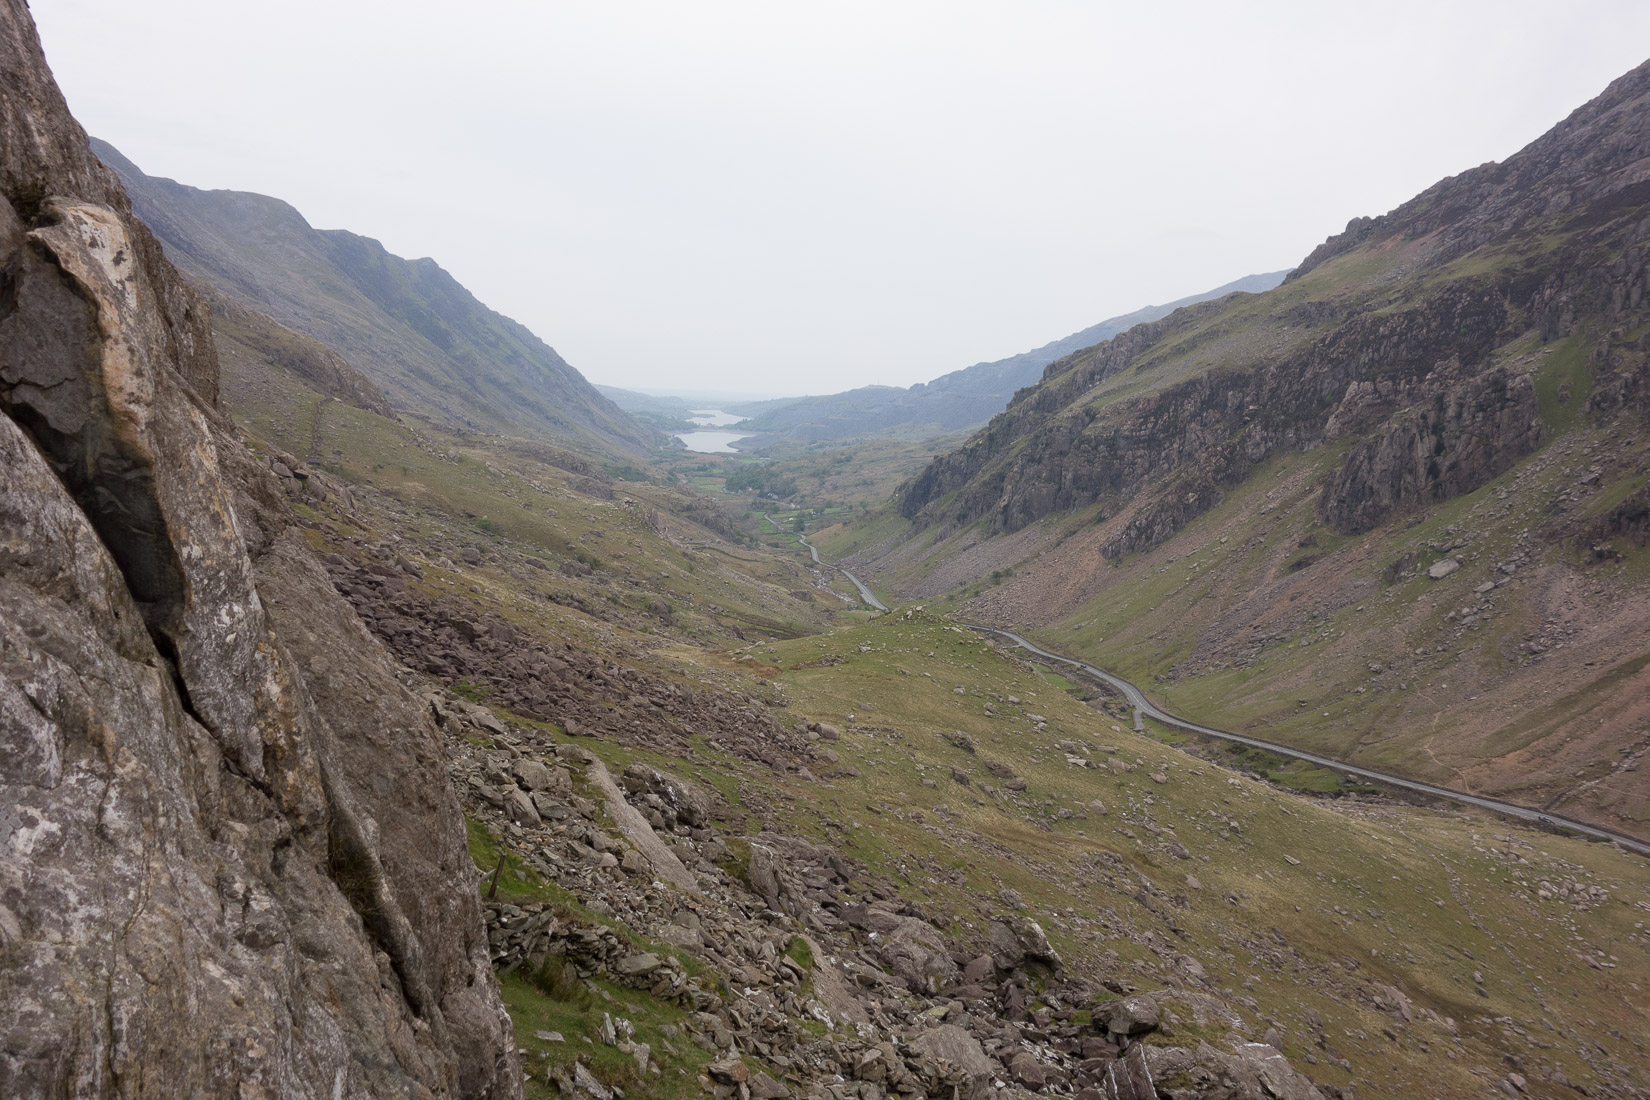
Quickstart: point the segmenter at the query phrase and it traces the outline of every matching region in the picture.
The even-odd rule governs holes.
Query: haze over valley
[[[976,6],[428,9],[131,7],[0,2],[0,1091],[0,1096],[1274,1100],[1650,1096],[1650,69],[1635,5],[1146,12]]]

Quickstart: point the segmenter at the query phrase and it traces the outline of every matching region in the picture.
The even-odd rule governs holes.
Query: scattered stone
[[[1160,1008],[1155,998],[1148,994],[1141,994],[1110,1002],[1104,1002],[1094,1007],[1093,1014],[1096,1019],[1104,1019],[1106,1030],[1115,1036],[1130,1037],[1155,1031],[1159,1027],[1161,1020]]]
[[[649,974],[656,970],[662,965],[662,960],[656,955],[649,952],[625,957],[618,962],[618,971],[625,976],[635,977]]]
[[[573,1068],[573,1077],[575,1086],[597,1100],[614,1100],[614,1094],[612,1090],[598,1081],[585,1065],[581,1062],[575,1062]]]
[[[528,793],[513,785],[505,797],[506,810],[512,821],[522,825],[537,826],[541,824],[542,820],[533,800]]]
[[[751,1100],[780,1100],[791,1096],[790,1090],[763,1071],[759,1069],[749,1074],[748,1089]]]
[[[726,1084],[743,1084],[750,1079],[750,1070],[738,1056],[730,1056],[708,1064],[705,1070],[713,1080]]]
[[[1010,1071],[1016,1081],[1029,1089],[1041,1090],[1047,1082],[1047,1074],[1034,1055],[1027,1051],[1022,1051],[1015,1055],[1010,1064]]]
[[[1428,570],[1428,576],[1434,580],[1439,580],[1449,576],[1461,568],[1461,563],[1454,559],[1443,559],[1433,564]]]
[[[1034,919],[1018,914],[1009,914],[992,919],[990,924],[989,937],[993,962],[1003,970],[1012,970],[1029,960],[1040,962],[1058,967],[1062,961],[1050,945],[1042,928]]]
[[[513,769],[516,779],[526,790],[533,792],[550,788],[553,784],[551,770],[541,761],[530,758],[524,758],[515,762]]]

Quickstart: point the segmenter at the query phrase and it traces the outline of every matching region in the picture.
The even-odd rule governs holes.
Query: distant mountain
[[[697,405],[685,398],[650,394],[596,383],[595,388],[621,409],[632,414],[640,412],[663,416],[687,417],[695,410],[706,406],[702,404]]]
[[[1650,62],[1645,62],[1515,155],[1446,178],[1383,216],[1355,218],[1267,294],[1198,304],[1050,364],[1041,379],[960,448],[937,458],[896,495],[906,529],[879,515],[874,548],[851,567],[907,597],[926,600],[989,576],[958,616],[1036,630],[1045,641],[1174,693],[1212,726],[1230,720],[1273,739],[1650,835],[1650,785],[1631,770],[1645,746],[1650,654],[1650,462],[1644,435],[1650,418]]]
[[[1280,285],[1288,271],[1250,275],[1209,291],[1113,317],[1046,345],[1002,360],[980,363],[907,388],[870,386],[831,395],[764,403],[764,407],[735,409],[754,417],[745,427],[764,442],[825,440],[895,429],[924,428],[936,434],[981,425],[1004,409],[1017,390],[1037,383],[1045,366],[1075,351],[1106,341],[1138,324],[1157,320],[1182,307],[1239,292],[1260,293]]]
[[[663,442],[662,436],[626,415],[526,327],[486,307],[432,259],[407,260],[389,253],[375,240],[342,230],[316,230],[289,204],[268,196],[227,190],[205,191],[145,174],[110,144],[93,138],[92,149],[122,180],[136,212],[161,240],[171,261],[193,278],[331,349],[383,390],[393,405],[457,426],[502,434],[551,436],[566,442],[598,445],[601,450],[643,453]]]

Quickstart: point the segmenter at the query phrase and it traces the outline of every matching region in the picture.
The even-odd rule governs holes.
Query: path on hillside
[[[1007,630],[964,623],[972,630],[998,635],[1044,658],[1072,666],[1116,689],[1136,711],[1136,727],[1141,728],[1140,716],[1144,715],[1169,725],[1218,739],[1239,743],[1388,785],[1475,806],[1533,823],[1559,826],[1594,838],[1612,841],[1639,854],[1650,856],[1650,843],[1616,832],[1540,810],[1383,773],[1257,738],[1208,727],[1182,719],[1156,706],[1132,683],[1085,662],[1048,651]]]
[[[823,562],[816,548],[800,533],[796,533],[797,541],[809,551],[814,563],[838,570],[854,584],[863,602],[874,609],[881,611],[890,610],[876,596],[873,592],[852,573],[844,568]],[[771,514],[764,513],[764,516],[776,531],[782,531],[779,524],[775,523]]]

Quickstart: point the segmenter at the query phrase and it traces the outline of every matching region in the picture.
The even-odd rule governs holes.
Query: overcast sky
[[[1511,154],[1650,55],[1650,4],[1637,0],[1340,3],[774,2],[307,0],[34,0],[46,53],[77,117],[148,172],[201,187],[252,190],[290,200],[314,225],[371,235],[404,257],[432,256],[488,304],[530,326],[594,381],[643,389],[822,394],[872,382],[903,385],[1044,344],[1107,317],[1292,264],[1351,217],[1384,212],[1446,175]]]

